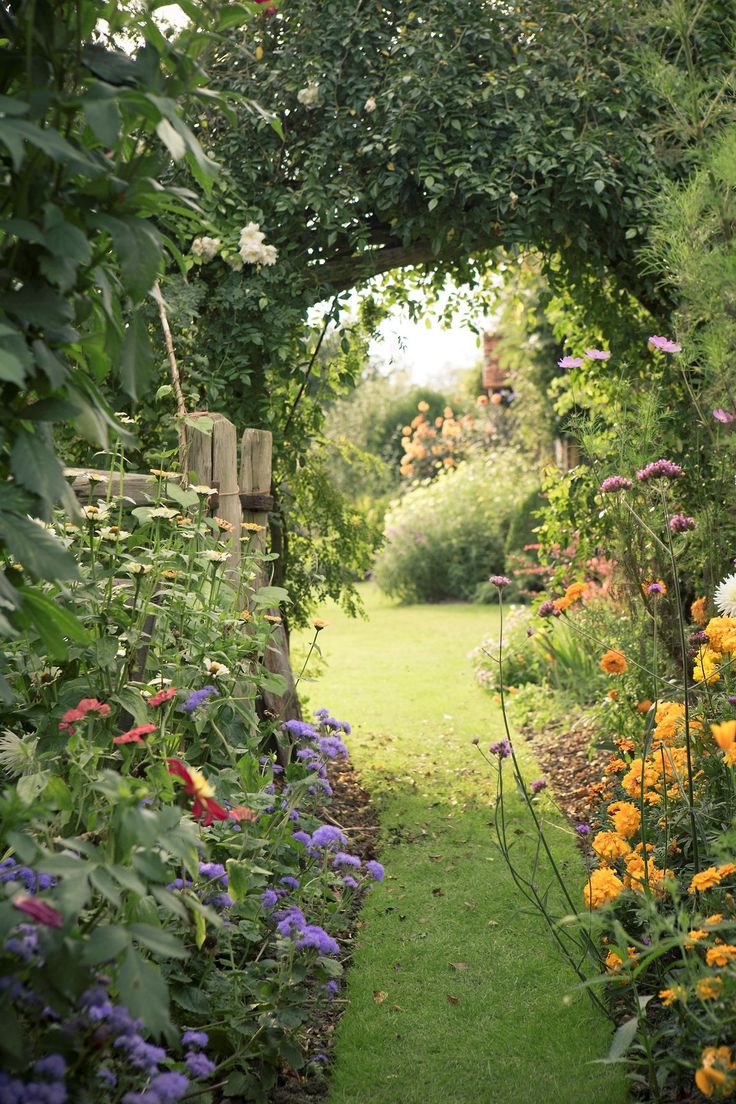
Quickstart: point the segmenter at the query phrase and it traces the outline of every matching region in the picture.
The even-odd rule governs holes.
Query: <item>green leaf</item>
[[[44,791],[44,799],[62,812],[68,812],[73,809],[74,804],[71,792],[65,782],[58,775],[53,775],[49,780]]]
[[[96,866],[91,869],[89,875],[90,881],[96,890],[108,901],[116,908],[121,904],[121,894],[119,889],[112,877],[104,866]]]
[[[123,388],[132,399],[138,400],[144,392],[154,366],[153,354],[147,327],[143,315],[135,312],[126,330],[120,361],[120,377]]]
[[[35,356],[37,365],[46,376],[54,389],[60,388],[65,381],[68,371],[67,367],[43,341],[37,339],[32,342],[31,347]]]
[[[605,1063],[611,1063],[621,1061],[636,1035],[638,1028],[638,1018],[632,1017],[621,1024],[616,1031],[612,1040],[608,1055],[605,1059],[599,1060]]]
[[[110,696],[110,701],[118,704],[132,716],[137,725],[145,723],[148,719],[148,712],[146,704],[139,691],[129,687],[125,687]]]
[[[248,864],[238,860],[230,859],[225,863],[228,875],[228,891],[234,902],[242,902],[251,894],[255,884]]]
[[[32,587],[25,586],[18,589],[23,597],[23,620],[33,625],[47,648],[50,658],[66,659],[68,655],[68,640],[83,644],[89,643],[89,633],[72,613],[60,606],[45,594]]]
[[[126,929],[118,925],[107,925],[96,928],[92,933],[89,940],[84,944],[80,955],[81,961],[87,965],[96,965],[116,959],[120,953],[128,947],[130,942]]]
[[[21,563],[26,570],[37,579],[47,580],[75,580],[79,578],[79,572],[74,558],[65,548],[58,539],[40,525],[26,518],[14,514],[0,513],[0,538],[5,542],[13,559]]]
[[[0,379],[22,386],[28,374],[32,371],[33,361],[24,336],[20,330],[0,321]]]
[[[62,465],[53,448],[48,430],[44,426],[39,426],[33,431],[19,428],[11,453],[11,468],[16,482],[47,501],[56,501],[63,497],[67,487]]]
[[[597,179],[594,183],[594,189],[596,194],[600,195],[604,191],[605,187],[605,182],[601,179]]]
[[[167,496],[184,508],[197,505],[199,501],[199,496],[196,491],[186,490],[175,483],[169,482],[166,486],[166,490]]]
[[[125,889],[141,897],[146,894],[146,887],[144,884],[131,869],[120,864],[111,864],[108,868],[111,874],[119,884]]]
[[[51,776],[51,772],[46,770],[20,778],[16,786],[16,791],[20,799],[24,805],[30,806],[37,797],[46,787],[48,781]]]
[[[158,272],[162,257],[161,239],[155,228],[147,220],[131,217],[119,218],[100,214],[95,222],[109,232],[120,262],[122,279],[126,289],[134,300],[140,300],[151,288]]]
[[[188,957],[189,953],[181,941],[176,937],[164,929],[150,924],[140,923],[133,923],[127,927],[133,937],[157,955],[164,957],[174,957],[183,959]]]
[[[118,990],[121,1001],[128,1009],[133,1017],[141,1018],[153,1034],[159,1034],[171,1029],[168,990],[159,970],[129,946],[118,974]]]
[[[109,85],[100,82],[90,84],[88,92],[82,100],[82,107],[88,124],[95,135],[105,146],[110,147],[116,145],[121,125],[121,112],[116,98],[117,90]]]
[[[288,602],[289,598],[288,591],[281,587],[275,586],[266,586],[258,589],[254,595],[254,601],[257,606],[262,608],[265,607],[277,606],[283,602]]]
[[[156,133],[160,139],[168,149],[174,161],[179,161],[185,156],[187,145],[183,138],[166,118],[162,118],[156,126]]]

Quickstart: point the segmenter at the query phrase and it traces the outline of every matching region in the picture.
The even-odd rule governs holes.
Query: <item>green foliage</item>
[[[198,57],[203,42],[196,30],[206,24],[215,41],[222,20],[193,4],[190,13],[198,26],[175,43],[164,36],[155,20],[156,2],[132,6],[77,0],[7,5],[0,19],[0,202],[3,212],[0,234],[0,475],[0,551],[11,550],[34,579],[75,577],[74,559],[49,534],[33,536],[38,549],[30,551],[27,514],[47,519],[52,505],[61,500],[73,510],[53,441],[53,424],[74,422],[77,431],[104,448],[109,433],[123,430],[103,394],[106,381],[115,380],[133,400],[147,388],[153,369],[152,350],[138,311],[167,256],[178,255],[169,233],[195,223],[199,215],[194,192],[157,179],[174,160],[185,165],[205,189],[215,167],[181,113],[186,98],[207,95]],[[0,634],[8,635],[37,614],[5,573],[0,578]],[[238,9],[236,23],[246,18],[245,9]]]
[[[390,510],[386,518],[386,545],[376,561],[375,578],[383,591],[406,602],[445,600],[449,598],[473,599],[478,586],[492,573],[502,573],[504,568],[504,543],[510,518],[518,495],[531,490],[536,479],[524,458],[513,449],[500,449],[482,457],[461,463],[457,467],[411,489]]]

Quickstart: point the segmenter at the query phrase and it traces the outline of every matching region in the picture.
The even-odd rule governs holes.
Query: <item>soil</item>
[[[329,780],[334,792],[329,805],[317,811],[323,821],[340,827],[349,839],[349,850],[364,862],[375,857],[375,845],[378,828],[376,815],[369,794],[361,785],[357,774],[349,764],[343,761],[332,761],[328,766]],[[327,1057],[327,1065],[321,1065],[312,1061],[302,1070],[284,1069],[270,1097],[270,1104],[310,1104],[326,1096],[328,1088],[327,1072],[336,1028],[346,1004],[343,989],[340,994],[331,1004],[322,1005],[319,1021],[309,1026],[306,1036],[301,1039],[308,1056],[323,1055]],[[350,966],[352,938],[361,925],[359,914],[362,898],[356,896],[347,931],[341,932],[339,940],[344,953],[340,959],[346,973]]]
[[[583,723],[569,731],[561,722],[557,725],[549,725],[542,733],[531,728],[523,729],[523,737],[532,744],[534,754],[541,766],[557,804],[573,824],[589,823],[594,810],[594,804],[588,796],[588,788],[600,779],[609,756],[606,752],[592,749],[594,728]]]

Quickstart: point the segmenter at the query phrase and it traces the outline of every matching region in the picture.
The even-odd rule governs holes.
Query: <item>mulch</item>
[[[564,722],[548,725],[543,732],[527,727],[522,729],[522,735],[532,746],[534,754],[541,766],[557,804],[572,824],[589,823],[594,811],[594,805],[588,794],[588,788],[600,779],[609,756],[607,752],[593,749],[594,726],[578,719],[575,727],[568,729]]]
[[[377,833],[377,817],[369,795],[362,786],[355,770],[346,761],[332,761],[328,766],[329,781],[333,789],[333,796],[328,805],[318,810],[317,814],[323,821],[340,827],[349,839],[349,851],[359,856],[363,862],[374,858]],[[326,1096],[328,1088],[327,1068],[309,1061],[306,1069],[298,1071],[284,1067],[270,1098],[270,1104],[310,1104]],[[329,1004],[322,1004],[319,1020],[311,1025],[300,1040],[309,1058],[319,1054],[327,1056],[329,1064],[337,1024],[346,1006],[344,987],[337,998]],[[353,938],[362,924],[358,917],[363,897],[356,894],[348,921],[348,930],[341,933],[339,939],[342,950],[341,963],[346,973],[351,964],[351,947]]]

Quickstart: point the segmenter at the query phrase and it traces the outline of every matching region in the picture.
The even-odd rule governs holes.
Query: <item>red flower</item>
[[[162,690],[148,699],[148,705],[153,708],[157,707],[173,698],[178,692],[175,687],[170,687],[170,688]]]
[[[142,737],[156,730],[157,725],[151,724],[143,724],[117,736],[111,741],[115,745],[132,743],[143,744]]]
[[[215,820],[228,820],[228,811],[211,799],[215,791],[200,771],[194,768],[188,768],[180,759],[172,758],[166,760],[170,774],[181,778],[185,784],[185,791],[194,797],[192,812],[195,817],[202,817],[204,825],[208,826]]]
[[[38,898],[30,895],[22,895],[13,900],[13,906],[45,926],[59,928],[63,926],[64,920],[62,915],[57,910]]]
[[[238,821],[246,821],[255,822],[258,818],[258,813],[248,807],[241,805],[231,808],[229,814],[229,818]]]
[[[102,716],[106,716],[110,714],[110,706],[99,701],[95,698],[85,698],[80,700],[77,706],[67,711],[63,716],[58,726],[60,731],[68,731],[71,736],[74,733],[73,724],[84,719],[88,714],[92,713]]]

